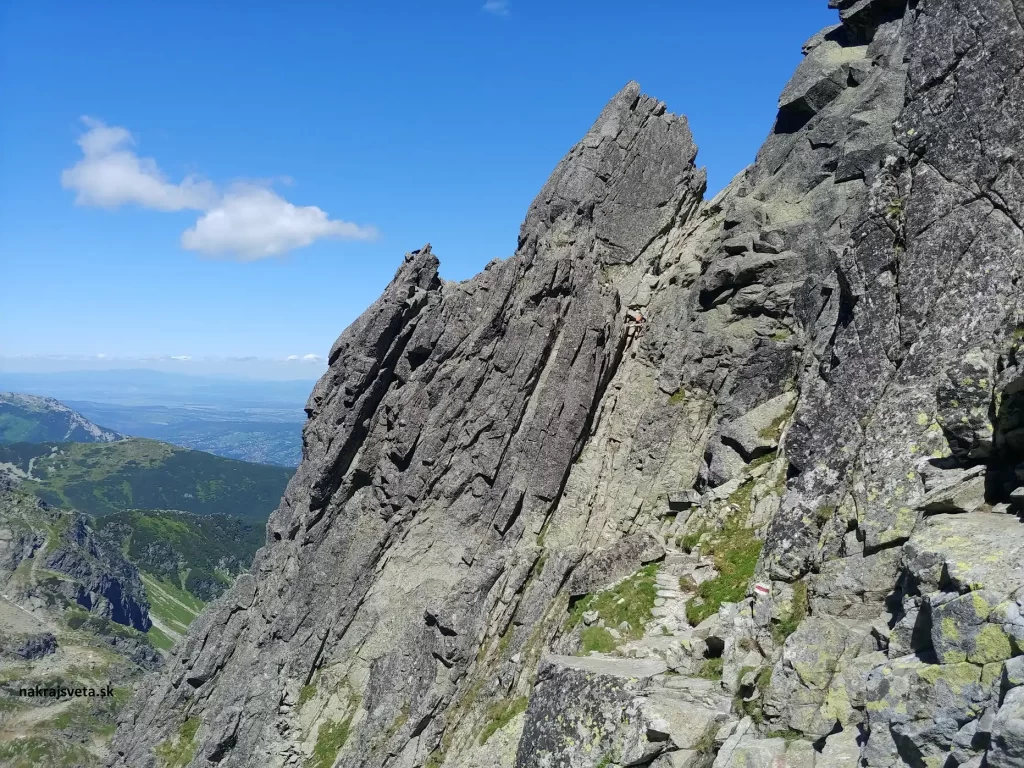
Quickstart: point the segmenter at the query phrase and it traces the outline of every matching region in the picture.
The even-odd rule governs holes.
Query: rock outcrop
[[[754,163],[712,200],[703,200],[704,178],[686,122],[630,84],[612,99],[586,137],[563,159],[528,211],[515,255],[461,284],[442,281],[430,246],[408,254],[385,293],[340,337],[308,402],[303,461],[272,518],[252,570],[202,615],[162,672],[146,679],[115,736],[115,766],[156,766],[172,752],[180,766],[449,767],[500,766],[927,766],[1023,764],[1024,553],[1017,544],[1024,505],[1024,304],[1018,284],[1024,267],[1024,9],[1017,0],[832,0],[842,22],[807,41],[804,60],[780,98],[777,122]]]
[[[29,611],[54,618],[67,608],[81,608],[113,622],[144,632],[150,629],[149,604],[139,572],[116,546],[101,541],[90,526],[88,518],[76,512],[57,508],[18,490],[13,482],[9,487],[0,488],[0,583],[4,595]]]

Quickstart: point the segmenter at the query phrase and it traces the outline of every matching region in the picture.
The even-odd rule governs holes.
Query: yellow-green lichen
[[[992,662],[984,665],[982,671],[981,682],[983,686],[988,686],[1000,679],[1003,666],[1003,662]]]
[[[980,682],[981,668],[969,663],[953,663],[955,664],[926,665],[920,668],[917,673],[920,678],[932,685],[937,685],[941,682],[955,695],[962,695],[969,686]]]
[[[977,664],[987,664],[995,662],[1000,662],[1012,656],[1012,649],[1010,639],[1000,626],[986,622],[974,638],[973,649],[967,656],[968,661]]]

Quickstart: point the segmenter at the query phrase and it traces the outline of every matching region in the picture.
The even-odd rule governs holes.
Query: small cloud
[[[303,361],[310,362],[318,362],[323,359],[321,356],[314,354],[308,354],[303,356]]]
[[[509,15],[509,5],[508,0],[487,0],[482,7],[483,10],[492,14],[500,16],[505,16]]]
[[[109,356],[105,353],[98,353],[95,358],[101,359],[105,359]]]
[[[221,201],[201,217],[194,226],[183,233],[181,243],[184,248],[212,255],[233,254],[245,262],[280,255],[294,249],[306,246],[321,238],[330,238],[350,240],[373,240],[378,235],[375,229],[340,220],[331,219],[326,212],[315,206],[297,206],[285,200],[268,188],[249,185],[240,185],[223,197]]]
[[[171,356],[170,359],[177,361],[188,361],[192,360],[192,357],[187,355],[179,355],[175,356]]]
[[[300,359],[298,355],[289,355],[286,359],[287,362],[297,361]]]
[[[168,181],[152,158],[141,158],[130,148],[135,144],[132,134],[124,127],[108,126],[101,121],[86,116],[80,119],[88,129],[77,142],[84,156],[72,167],[63,171],[61,177],[62,187],[76,191],[75,204],[111,208],[130,203],[160,211],[203,210],[216,198],[213,185],[194,176],[187,177],[177,184]]]
[[[279,255],[310,244],[319,239],[372,240],[378,236],[375,228],[333,218],[317,206],[294,206],[270,188],[275,183],[291,186],[294,182],[290,177],[280,176],[262,183],[237,183],[223,193],[210,182],[193,175],[177,183],[169,181],[152,158],[140,158],[133,149],[134,139],[129,130],[89,117],[82,117],[87,130],[77,141],[84,156],[74,166],[63,171],[61,181],[63,187],[76,192],[75,204],[111,208],[130,203],[146,208],[168,212],[187,210],[204,211],[196,223],[181,235],[182,248],[211,255],[232,255],[246,262]]]

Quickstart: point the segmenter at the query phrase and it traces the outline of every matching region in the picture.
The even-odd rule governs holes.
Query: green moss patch
[[[739,691],[734,699],[734,709],[740,716],[749,716],[754,722],[759,724],[764,722],[763,705],[764,696],[770,683],[772,675],[772,666],[765,666],[757,670],[754,686],[759,694],[748,701],[744,700],[744,692],[743,687],[739,685]],[[737,684],[749,673],[755,671],[756,667],[743,667],[737,677]]]
[[[795,411],[797,403],[795,398],[786,408],[784,412],[774,419],[770,424],[759,431],[759,436],[765,439],[778,439],[785,427],[792,417]]]

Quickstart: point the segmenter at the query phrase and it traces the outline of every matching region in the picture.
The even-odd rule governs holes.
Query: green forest
[[[294,469],[250,463],[177,447],[151,440],[134,438],[111,443],[17,443],[0,446],[0,463],[12,464],[22,475],[23,487],[51,504],[71,507],[95,517],[110,515],[127,509],[178,510],[198,515],[224,514],[262,523],[276,507]]]

